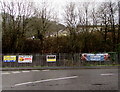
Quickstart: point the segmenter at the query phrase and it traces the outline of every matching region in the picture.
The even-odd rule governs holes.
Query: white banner
[[[33,56],[31,55],[19,55],[18,59],[18,63],[32,63],[32,60]]]

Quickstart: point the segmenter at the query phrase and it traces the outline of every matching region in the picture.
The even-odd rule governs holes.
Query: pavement
[[[118,73],[118,68],[111,68],[107,69],[107,68],[105,69],[79,69],[55,70],[48,69],[38,70],[32,69],[34,70],[30,70],[12,71],[2,71],[2,89],[5,90],[27,90],[23,92],[25,92],[28,90],[117,90],[119,89],[118,84],[119,79],[118,77],[119,71]],[[107,91],[110,92],[112,91]]]

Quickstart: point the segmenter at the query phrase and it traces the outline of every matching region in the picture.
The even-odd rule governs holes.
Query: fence
[[[21,54],[17,53],[19,54],[3,54],[2,57],[2,61],[3,61],[3,57],[6,55],[16,55],[16,62],[6,62],[2,62],[2,67],[30,67],[28,66],[33,67],[35,67],[42,66],[40,67],[45,66],[77,66],[92,65],[107,65],[114,64],[118,64],[120,60],[120,58],[119,54],[115,53],[113,55],[113,53],[111,54],[112,58],[111,56],[110,61],[101,61],[103,62],[99,61],[82,61],[81,59],[81,55],[83,54],[79,53],[70,54],[66,53],[57,53],[59,54],[53,53],[52,55],[56,55],[56,62],[48,62],[46,61],[46,57],[47,55],[51,55],[52,54]],[[21,55],[31,55],[33,56],[32,61],[32,63],[18,63],[18,56]]]

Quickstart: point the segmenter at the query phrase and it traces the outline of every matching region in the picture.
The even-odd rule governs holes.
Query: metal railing
[[[75,66],[73,67],[78,66],[76,67],[81,66],[85,66],[100,65],[105,65],[118,64],[120,62],[120,58],[117,53],[113,55],[114,56],[110,58],[110,61],[82,61],[81,58],[81,53],[76,53],[72,54],[68,53],[54,53],[51,55],[56,55],[56,62],[47,62],[46,57],[46,56],[51,54],[47,53],[49,54],[28,54],[33,56],[32,63],[18,63],[18,56],[21,55],[29,55],[27,54],[21,54],[17,53],[19,54],[3,54],[2,57],[2,67],[36,67],[40,66],[38,67],[49,66],[65,66],[63,67],[70,66],[72,67]],[[16,62],[4,62],[3,59],[4,55],[16,55]]]

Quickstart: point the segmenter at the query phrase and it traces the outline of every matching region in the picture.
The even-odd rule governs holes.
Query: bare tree
[[[10,41],[9,44],[9,52],[16,52],[19,48],[19,50],[23,48],[21,47],[24,45],[21,45],[23,41],[21,40],[25,37],[26,27],[27,29],[27,24],[26,19],[30,17],[31,15],[32,17],[32,9],[33,3],[31,2],[26,2],[28,1],[22,2],[17,1],[14,1],[10,2],[1,2],[2,20],[3,18],[2,26],[3,36],[3,40],[5,41],[3,41],[6,45],[6,41],[10,40],[8,41]]]
[[[118,60],[119,62],[118,63],[120,64],[120,0],[118,3],[118,14],[119,18],[118,23],[118,33],[117,37],[118,35],[117,40],[118,48],[117,46],[118,50],[117,48],[118,54]]]
[[[117,43],[120,43],[120,0],[118,3],[118,14],[119,18],[118,23],[118,34]]]
[[[70,44],[69,45],[71,49],[71,52],[74,52],[75,48],[76,40],[75,42],[76,30],[78,23],[78,15],[77,17],[78,14],[77,13],[76,6],[74,2],[71,2],[67,4],[65,8],[64,21],[65,19],[66,27],[68,28],[69,32],[70,40],[69,38]]]
[[[86,22],[85,15],[83,7],[83,3],[79,3],[78,12],[78,19],[79,23],[78,21],[78,26],[84,26]],[[84,30],[84,29],[83,28],[83,30]]]
[[[37,31],[37,38],[41,40],[41,50],[42,52],[40,53],[45,53],[43,52],[44,50],[44,46],[43,46],[46,34],[48,31],[51,25],[51,22],[49,21],[52,21],[56,19],[55,15],[56,16],[56,14],[54,12],[54,11],[50,5],[49,3],[48,5],[48,3],[44,1],[40,4],[37,5],[40,7],[35,8],[35,17],[39,20],[35,20],[37,21],[37,25],[35,22],[36,28],[35,28]]]
[[[87,42],[88,44],[88,39],[91,39],[89,38],[90,36],[89,35],[90,31],[89,27],[90,23],[89,21],[90,17],[89,18],[90,14],[89,9],[90,2],[86,2],[82,3],[78,3],[80,4],[78,5],[82,7],[78,7],[78,11],[79,21],[79,26],[78,26],[80,31],[84,34],[84,36],[83,41],[84,39],[83,44],[83,48],[85,52],[88,52],[88,46]]]
[[[67,4],[65,8],[65,13],[64,17],[66,25],[69,29],[70,33],[71,34],[75,32],[76,31],[71,29],[75,29],[77,25],[77,21],[78,23],[77,18],[77,14],[76,7],[75,3],[71,2]]]
[[[111,28],[112,34],[112,39],[113,47],[113,51],[115,51],[116,43],[116,35],[115,22],[115,15],[117,8],[116,7],[116,3],[110,1],[108,4],[109,12],[109,20]]]
[[[101,25],[102,31],[101,29],[102,33],[101,31],[102,35],[104,35],[104,41],[106,44],[107,35],[108,29],[107,29],[109,24],[108,23],[109,16],[108,15],[108,8],[107,4],[109,3],[103,2],[100,6],[98,12],[99,22]],[[103,28],[103,26],[104,26],[104,27]]]
[[[98,12],[97,13],[98,8],[98,5],[100,4],[96,3],[92,3],[91,6],[92,7],[91,10],[92,8],[90,15],[91,20],[92,20],[90,24],[93,25],[93,31],[95,27],[98,31],[99,30],[98,27],[99,23],[98,22],[98,16],[97,18]]]

